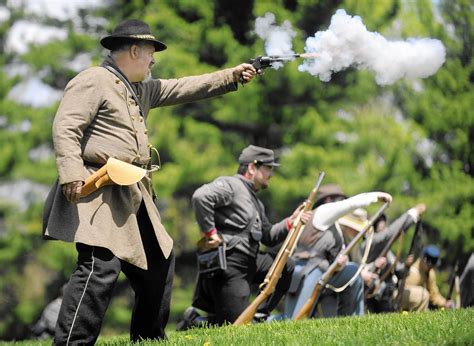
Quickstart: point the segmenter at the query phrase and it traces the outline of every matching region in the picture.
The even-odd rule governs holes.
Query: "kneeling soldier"
[[[252,284],[262,282],[273,261],[273,255],[259,253],[259,245],[275,246],[285,239],[294,219],[298,214],[299,208],[289,217],[276,224],[272,225],[266,216],[264,205],[255,194],[260,190],[267,188],[274,168],[280,165],[274,161],[274,154],[272,150],[256,146],[250,145],[241,152],[238,160],[240,165],[236,175],[220,177],[196,190],[192,200],[197,221],[205,241],[200,242],[206,250],[225,245],[226,269],[210,273],[200,273],[193,300],[193,307],[186,309],[184,321],[178,325],[178,329],[185,329],[196,325],[196,321],[203,320],[196,314],[195,307],[210,313],[206,321],[210,324],[221,324],[234,322],[247,306]],[[259,308],[257,315],[266,316],[274,309],[289,287],[294,266],[293,262],[288,262],[277,285],[274,294]],[[305,213],[304,217],[307,221],[311,213]]]

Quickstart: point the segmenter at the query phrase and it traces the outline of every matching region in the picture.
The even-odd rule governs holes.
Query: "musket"
[[[401,301],[405,285],[406,278],[408,274],[410,267],[410,266],[405,265],[405,267],[402,274],[401,279],[399,282],[398,290],[397,295],[394,301],[394,311],[400,311],[401,309]],[[408,253],[408,256],[413,253],[413,252],[417,238],[419,233],[422,232],[422,223],[420,218],[417,223],[415,229],[415,230],[410,246]]]
[[[294,318],[296,320],[300,320],[304,318],[308,318],[312,312],[313,307],[318,300],[323,289],[329,281],[340,268],[339,264],[337,262],[337,258],[344,255],[348,255],[361,239],[362,239],[372,226],[374,222],[384,211],[389,205],[389,203],[385,202],[377,212],[370,220],[366,226],[359,232],[345,248],[340,251],[336,257],[336,260],[333,261],[329,267],[324,273],[314,288],[312,293],[310,297],[301,308],[297,313]]]
[[[449,280],[449,286],[448,293],[446,297],[447,300],[451,300],[453,291],[454,289],[456,278],[458,270],[458,260],[456,260],[453,271],[451,272]]]
[[[233,324],[238,325],[246,324],[253,320],[253,318],[258,308],[274,291],[285,265],[295,248],[304,225],[301,218],[304,213],[311,210],[316,198],[317,193],[325,174],[324,172],[320,172],[319,176],[315,185],[311,191],[308,197],[302,205],[300,210],[293,223],[290,230],[283,243],[264,280],[260,286],[260,292],[254,300],[240,315]]]
[[[255,58],[250,59],[249,62],[256,69],[258,74],[263,74],[263,70],[269,67],[278,62],[286,62],[294,60],[295,58],[314,59],[320,56],[316,53],[298,53],[296,54],[283,55],[263,56],[259,56]],[[241,76],[239,81],[243,84],[244,82],[243,77]]]
[[[371,285],[365,293],[365,298],[367,299],[373,297],[380,286],[380,283],[384,281],[387,276],[392,270],[396,264],[401,248],[399,245],[399,250],[397,250],[397,254],[393,262],[390,267],[386,269],[381,276],[382,269],[380,268],[375,271],[375,274],[379,275],[379,279],[373,280]],[[404,229],[402,226],[397,232],[393,234],[382,251],[378,254],[377,258],[380,257],[386,257],[391,247],[396,240],[400,238],[400,246],[402,243]]]

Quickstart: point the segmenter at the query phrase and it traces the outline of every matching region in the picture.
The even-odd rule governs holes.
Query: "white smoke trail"
[[[291,24],[287,19],[280,27],[275,24],[275,15],[268,12],[262,17],[257,17],[255,24],[255,32],[259,37],[265,41],[265,51],[267,55],[285,55],[294,54],[292,47],[292,38],[296,36],[296,32],[293,31]],[[278,69],[284,65],[281,63],[276,63],[271,67]]]
[[[324,81],[329,81],[333,72],[337,72],[352,66],[361,69],[367,69],[375,72],[377,83],[381,85],[392,84],[403,77],[414,78],[423,78],[433,75],[444,63],[446,54],[444,46],[439,40],[426,38],[420,39],[411,38],[405,41],[388,41],[378,33],[368,31],[359,16],[350,17],[345,11],[340,9],[332,18],[328,30],[316,33],[314,37],[310,37],[306,40],[305,51],[319,54],[319,59],[307,60],[299,66],[299,70],[308,72]]]
[[[375,72],[376,82],[381,85],[389,85],[404,77],[411,78],[425,78],[432,75],[441,67],[445,60],[445,48],[440,40],[425,38],[420,39],[410,38],[405,41],[389,41],[378,33],[368,31],[359,16],[351,16],[341,9],[333,16],[328,30],[318,32],[312,37],[307,38],[305,46],[305,52],[319,54],[317,59],[307,59],[299,66],[299,70],[308,72],[326,82],[330,80],[333,73],[352,67],[359,69],[366,69]],[[287,20],[280,26],[275,25],[275,16],[270,12],[263,17],[256,18],[255,33],[265,41],[265,50],[267,55],[282,55],[293,54],[292,45],[292,39],[296,34]]]

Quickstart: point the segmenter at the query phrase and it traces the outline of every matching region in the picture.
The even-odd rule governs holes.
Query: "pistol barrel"
[[[271,59],[274,61],[290,61],[296,58],[313,59],[319,58],[319,54],[315,53],[295,53],[297,54],[282,55],[278,55],[268,56],[267,58]]]

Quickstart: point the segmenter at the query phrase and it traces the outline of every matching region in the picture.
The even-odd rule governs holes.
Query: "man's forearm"
[[[357,208],[365,207],[373,203],[377,202],[377,192],[372,192],[370,193],[365,193],[359,194],[345,200],[331,203],[324,204],[319,207],[315,210],[315,215],[313,219],[313,226],[317,229],[321,231],[325,231],[332,225],[341,217],[345,215],[353,210]]]

